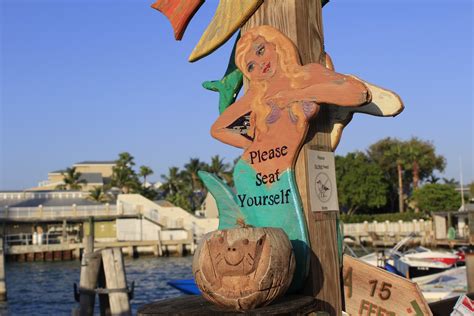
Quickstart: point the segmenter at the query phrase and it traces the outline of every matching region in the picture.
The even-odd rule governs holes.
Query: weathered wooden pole
[[[7,299],[6,276],[5,269],[4,251],[4,247],[3,238],[0,237],[0,302],[8,300]]]
[[[471,245],[474,245],[474,211],[469,211],[468,216],[469,234],[469,241]]]
[[[80,293],[80,315],[83,316],[89,315],[93,315],[94,311],[95,299],[95,291],[98,281],[99,271],[101,264],[101,254],[98,250],[97,252],[87,253],[89,252],[84,253],[81,264],[80,287],[79,289]]]
[[[323,106],[316,119],[310,126],[306,141],[299,155],[296,165],[296,176],[298,188],[302,201],[310,237],[312,253],[310,274],[306,285],[305,292],[317,298],[318,302],[318,310],[325,311],[333,315],[340,315],[342,310],[341,270],[341,266],[338,254],[337,237],[337,227],[338,211],[320,212],[313,212],[310,206],[308,169],[307,162],[308,150],[313,149],[330,152],[331,146],[329,116],[329,109]],[[322,23],[322,5],[321,0],[266,0],[242,28],[243,33],[250,28],[261,25],[270,25],[278,29],[292,40],[297,47],[303,64],[314,63],[325,64],[324,41]]]
[[[102,316],[111,315],[109,297],[109,295],[104,293],[99,293],[99,299],[100,315]],[[103,289],[107,289],[107,285],[105,275],[104,267],[102,264],[99,271],[98,283],[98,287]]]
[[[127,285],[124,264],[121,248],[114,248],[110,249],[104,249],[102,252],[102,257],[106,281],[107,287],[109,291],[109,295],[110,311],[112,315],[131,315],[131,311],[127,289]]]
[[[62,243],[67,243],[67,221],[68,220],[64,219],[62,225]]]
[[[465,260],[466,264],[467,284],[468,287],[467,292],[470,293],[474,293],[474,253],[466,253]]]

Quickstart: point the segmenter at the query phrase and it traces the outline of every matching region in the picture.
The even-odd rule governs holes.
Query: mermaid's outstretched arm
[[[235,131],[228,128],[228,126],[235,122],[236,120],[250,112],[250,103],[248,102],[250,99],[249,94],[246,94],[223,112],[214,123],[211,128],[211,135],[222,142],[236,147],[242,148],[246,148],[251,145],[252,141],[243,136],[239,133]]]
[[[308,80],[308,84],[305,88],[282,91],[276,94],[271,100],[279,104],[285,103],[287,104],[298,101],[312,101],[321,104],[333,104],[333,105],[354,107],[369,103],[371,100],[371,93],[364,83],[350,76],[337,73],[319,64],[310,64],[303,67],[303,72],[307,73],[306,79],[298,79],[301,80]],[[306,82],[300,82],[303,87]]]

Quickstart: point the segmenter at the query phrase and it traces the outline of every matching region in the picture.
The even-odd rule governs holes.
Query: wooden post
[[[163,255],[163,253],[161,241],[161,231],[158,231],[157,236],[157,244],[154,250],[154,255],[157,256],[162,257]]]
[[[62,244],[67,243],[67,220],[64,219],[62,225]]]
[[[469,233],[469,240],[471,245],[473,245],[474,243],[474,211],[469,211],[468,216]]]
[[[465,259],[466,263],[467,285],[468,286],[467,291],[469,293],[474,293],[474,253],[470,252],[472,253],[466,253]]]
[[[7,299],[6,276],[5,271],[4,249],[4,247],[3,238],[0,237],[0,302],[8,300]]]
[[[109,296],[108,294],[99,294],[99,299],[100,315],[102,316],[111,315],[110,307]],[[103,289],[107,289],[107,285],[105,275],[104,267],[102,264],[99,271],[98,283],[98,287]]]
[[[95,218],[91,217],[89,219],[89,233],[86,237],[86,239],[84,249],[84,253],[90,253],[94,251],[94,243],[95,239],[94,234],[95,227],[94,226],[94,219]]]
[[[128,292],[126,292],[127,286],[122,252],[120,248],[115,248],[111,249],[106,249],[102,251],[102,257],[107,286],[107,290],[113,290],[109,294],[110,310],[112,315],[131,315],[130,302],[129,304]],[[118,290],[120,291],[113,291]]]
[[[81,265],[80,286],[80,316],[93,315],[94,310],[95,298],[95,291],[97,284],[100,266],[101,266],[101,256],[100,252],[93,252],[91,253],[85,253],[83,256]]]
[[[329,108],[322,106],[317,118],[310,126],[306,141],[299,155],[296,165],[296,176],[298,188],[301,197],[307,223],[310,239],[312,252],[310,274],[306,285],[305,292],[317,298],[318,305],[317,310],[325,311],[333,315],[340,315],[342,310],[341,263],[339,259],[337,243],[337,229],[338,211],[326,212],[312,212],[309,202],[307,157],[309,149],[316,149],[322,151],[331,151],[330,127],[329,120]],[[321,0],[266,0],[242,28],[242,33],[253,27],[261,25],[270,25],[278,29],[292,40],[297,47],[303,64],[314,63],[325,63],[324,42],[322,23],[322,10]]]

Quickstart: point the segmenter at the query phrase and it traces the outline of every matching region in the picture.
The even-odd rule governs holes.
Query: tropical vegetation
[[[68,167],[64,172],[60,172],[63,177],[63,183],[56,186],[57,191],[58,190],[68,190],[66,191],[75,190],[79,190],[83,187],[82,186],[87,184],[87,181],[85,179],[81,179],[81,173],[76,171],[76,167],[72,167],[70,168]]]

